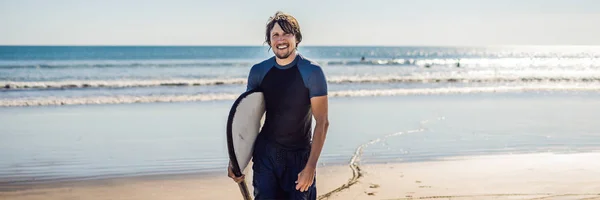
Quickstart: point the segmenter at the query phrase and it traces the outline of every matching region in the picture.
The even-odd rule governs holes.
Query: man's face
[[[294,35],[290,33],[285,33],[278,23],[275,23],[275,24],[270,34],[271,46],[275,55],[279,58],[281,59],[285,59],[289,57],[293,53],[295,53],[296,44],[296,40],[295,35]]]

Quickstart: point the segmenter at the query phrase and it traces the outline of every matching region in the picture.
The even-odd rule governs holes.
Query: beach
[[[445,160],[409,163],[368,164],[360,166],[361,177],[351,186],[338,191],[331,192],[346,183],[353,174],[348,166],[319,167],[317,187],[320,199],[495,199],[600,199],[600,153],[595,153],[565,154],[554,154],[550,153],[515,155],[464,157],[449,158]],[[34,200],[41,199],[168,199],[180,200],[189,199],[242,199],[237,185],[230,179],[223,175],[207,176],[192,175],[188,175],[114,179],[64,183],[32,186],[28,189],[0,192],[0,196],[4,199]],[[251,175],[247,181],[251,183]]]
[[[600,184],[597,127],[590,122],[596,117],[597,93],[554,93],[550,94],[520,93],[515,94],[437,95],[341,98],[332,98],[330,119],[332,124],[325,148],[320,159],[317,179],[318,195],[330,199],[589,199],[599,198]],[[41,135],[18,134],[9,145],[4,139],[3,148],[12,148],[10,156],[4,156],[0,197],[6,199],[241,199],[239,187],[225,175],[226,157],[224,134],[220,129],[230,104],[226,100],[213,102],[78,106],[3,108],[0,117],[6,125],[3,130],[18,130],[22,133],[40,132],[49,137],[38,141]],[[20,123],[25,119],[43,123],[29,127]],[[16,148],[24,143],[33,144],[28,148]],[[93,126],[89,121],[101,122],[106,124]],[[248,174],[248,185],[251,189],[252,176]],[[61,132],[65,126],[71,127],[69,132]],[[179,128],[174,132],[164,126]],[[42,151],[52,147],[55,151]],[[90,135],[82,135],[85,129]]]
[[[318,163],[317,176],[318,196],[326,199],[599,199],[600,128],[597,124],[600,105],[600,59],[597,47],[546,47],[544,51],[531,47],[376,47],[303,47],[299,50],[319,62],[327,75],[329,102],[329,131]],[[1,51],[14,53],[0,55],[0,119],[0,199],[241,199],[238,186],[225,175],[228,159],[226,137],[227,117],[235,98],[244,91],[248,72],[252,64],[264,59],[269,52],[260,47],[72,47],[0,46]],[[356,60],[365,54],[371,55],[364,61]],[[246,171],[251,191],[251,171]]]

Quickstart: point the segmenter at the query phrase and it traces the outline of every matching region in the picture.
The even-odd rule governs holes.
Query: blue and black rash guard
[[[273,57],[255,65],[251,68],[248,79],[247,91],[256,89],[263,92],[265,98],[266,112],[265,122],[260,134],[265,136],[267,140],[271,141],[281,148],[291,150],[298,150],[310,148],[312,128],[312,115],[310,98],[314,97],[327,95],[327,84],[325,76],[320,66],[298,54],[293,62],[285,66],[278,65]]]

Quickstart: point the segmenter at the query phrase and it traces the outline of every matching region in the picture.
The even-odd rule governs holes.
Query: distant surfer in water
[[[272,49],[275,56],[254,65],[249,72],[247,87],[247,91],[258,90],[264,93],[266,109],[266,115],[265,122],[255,142],[253,157],[253,183],[255,199],[316,199],[316,166],[324,144],[329,124],[328,117],[328,94],[326,78],[320,66],[297,53],[297,46],[302,41],[302,36],[298,22],[293,16],[282,12],[278,12],[269,19],[266,28],[265,41]],[[244,175],[236,178],[229,165],[227,175],[239,183],[244,179]],[[316,121],[315,131],[313,135],[311,128],[313,115]]]

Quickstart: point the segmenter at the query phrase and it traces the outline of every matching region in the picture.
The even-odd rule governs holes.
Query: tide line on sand
[[[357,183],[359,179],[363,176],[361,169],[359,165],[360,161],[360,157],[362,156],[364,148],[369,146],[386,140],[387,138],[400,135],[412,133],[417,133],[424,132],[426,129],[422,127],[421,128],[412,130],[398,132],[389,134],[372,140],[368,142],[363,144],[358,147],[350,160],[349,166],[352,171],[352,177],[348,181],[348,182],[331,191],[317,197],[319,200],[328,198],[334,194],[342,191],[349,188],[353,185]],[[431,120],[424,120],[420,122],[421,126],[429,122]],[[443,120],[445,117],[440,117],[436,120]]]

